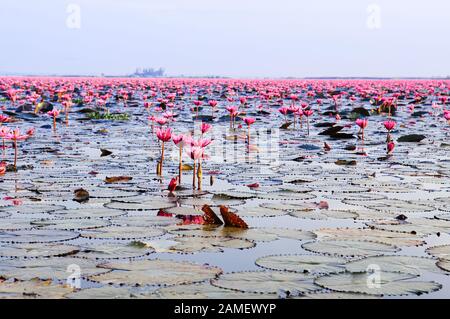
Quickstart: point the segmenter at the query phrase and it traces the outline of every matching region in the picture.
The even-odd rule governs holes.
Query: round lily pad
[[[24,218],[5,218],[1,220],[0,225],[0,231],[8,231],[32,229],[34,226],[30,223],[35,220],[32,219]]]
[[[259,194],[257,197],[258,199],[272,201],[285,201],[306,200],[310,200],[316,198],[316,195],[309,193],[296,192],[285,190],[286,191],[270,192],[272,193],[263,194]]]
[[[106,285],[106,286],[95,288],[84,289],[69,293],[64,296],[65,298],[74,299],[140,299],[144,297],[141,293],[133,291],[133,288],[125,287],[117,287]]]
[[[205,281],[213,278],[222,272],[220,268],[187,262],[182,262],[166,260],[134,260],[127,262],[118,262],[108,263],[101,265],[102,268],[114,270],[109,273],[89,277],[91,280],[105,284],[123,284],[136,286],[137,285],[150,285],[163,286],[187,284]]]
[[[32,205],[23,205],[4,207],[0,209],[1,211],[6,212],[24,214],[30,214],[49,213],[58,210],[65,208],[63,207],[65,206],[55,205],[50,205],[34,204]]]
[[[332,291],[317,291],[319,292],[314,292],[305,294],[300,297],[301,299],[305,298],[306,299],[343,299],[347,300],[354,299],[375,299],[382,298],[376,296],[368,295],[357,293],[336,292]]]
[[[419,275],[425,272],[434,272],[438,271],[436,264],[436,260],[428,258],[409,256],[378,256],[374,257],[370,257],[355,261],[349,262],[345,267],[348,272],[365,272],[369,268],[374,266],[381,271],[390,272],[397,272],[414,275]]]
[[[287,214],[287,211],[285,211],[274,209],[262,207],[244,207],[238,209],[237,214],[241,217],[271,217],[282,216]]]
[[[210,238],[196,237],[177,237],[172,239],[176,244],[170,247],[166,252],[190,253],[201,252],[222,252],[226,249],[248,249],[254,247],[256,244],[248,240],[240,239],[229,237],[214,237]]]
[[[87,218],[108,218],[120,216],[127,214],[125,213],[127,212],[114,209],[111,209],[103,207],[89,207],[91,208],[68,209],[55,211],[50,214],[59,217],[66,217],[74,219],[78,218],[82,219]]]
[[[318,287],[313,282],[313,276],[306,274],[270,271],[251,271],[247,272],[240,272],[223,274],[217,279],[212,279],[211,284],[217,287],[248,293],[255,293],[276,294],[280,291],[292,292],[296,291],[303,293],[318,290]]]
[[[450,221],[434,219],[430,218],[410,218],[405,221],[392,220],[384,221],[378,221],[370,224],[370,226],[379,229],[388,231],[397,232],[417,234],[423,236],[442,232],[443,233],[450,233]]]
[[[316,219],[321,220],[329,218],[342,219],[354,219],[358,217],[358,214],[355,212],[344,210],[332,210],[322,209],[324,210],[305,211],[301,211],[297,210],[291,212],[288,214],[294,217],[308,219]]]
[[[405,213],[424,212],[428,212],[434,210],[434,208],[423,204],[419,202],[406,201],[400,200],[387,199],[385,200],[379,200],[370,202],[365,204],[365,207],[381,211],[397,213]]]
[[[14,231],[0,232],[0,243],[31,243],[29,244],[38,243],[44,243],[64,241],[70,240],[79,237],[79,233],[74,232],[70,231],[60,230],[51,230],[35,229],[30,230],[24,230]]]
[[[0,245],[0,256],[8,258],[26,258],[49,257],[56,257],[70,255],[74,254],[79,251],[79,247],[70,245],[60,244],[40,244],[18,244],[10,245],[12,244],[4,245]]]
[[[160,288],[154,292],[159,298],[168,299],[270,299],[274,298],[273,295],[268,294],[250,293],[245,293],[227,289],[220,288],[207,283],[198,284],[180,285]]]
[[[349,240],[328,240],[322,241],[309,242],[302,245],[304,249],[312,252],[321,253],[330,255],[343,256],[355,257],[356,256],[373,256],[382,255],[388,253],[392,253],[398,251],[399,249],[392,245],[385,244],[376,242],[365,241]]]
[[[140,227],[148,227],[167,226],[176,224],[180,222],[180,220],[176,218],[167,217],[150,215],[146,215],[142,216],[122,216],[117,218],[111,219],[111,223],[115,225],[122,225]]]
[[[337,272],[341,272],[345,270],[344,265],[347,261],[345,259],[337,257],[332,257],[316,255],[275,255],[273,256],[269,256],[258,258],[255,263],[259,266],[265,268],[272,270],[304,273],[321,274],[325,274]]]
[[[417,235],[409,233],[396,233],[382,230],[367,228],[325,228],[323,229],[315,230],[314,233],[322,240],[335,239],[358,240],[362,238],[366,240],[400,246],[416,246],[424,244],[423,239]]]
[[[69,286],[59,284],[55,284],[51,281],[31,280],[29,281],[22,281],[0,282],[0,299],[58,299],[63,298],[65,294],[72,292],[74,290]]]
[[[72,274],[79,270],[79,277],[84,278],[91,275],[108,272],[109,270],[96,267],[96,263],[92,261],[78,258],[66,257],[59,257],[55,258],[41,258],[22,260],[17,260],[13,259],[2,261],[0,268],[0,276],[8,279],[12,278],[20,280],[29,280],[36,278],[46,280],[52,279],[65,280]]]
[[[42,220],[33,221],[31,224],[37,227],[48,229],[74,230],[77,231],[77,230],[94,229],[104,227],[110,225],[109,221],[97,219],[40,219]]]
[[[450,245],[440,245],[442,246],[437,246],[431,247],[426,250],[427,253],[442,260],[445,260],[450,261]]]
[[[104,205],[108,208],[123,210],[128,211],[136,211],[157,210],[164,209],[176,206],[175,203],[169,201],[159,200],[156,199],[151,201],[138,203],[124,203],[126,202],[113,201]]]
[[[450,272],[450,261],[448,260],[442,260],[438,261],[436,265],[440,268],[445,271]]]
[[[106,244],[84,246],[80,247],[80,252],[73,257],[82,258],[99,260],[102,259],[128,259],[146,256],[154,252],[152,248],[132,243],[125,244],[121,243],[112,243]]]
[[[366,272],[360,273],[345,273],[333,274],[320,277],[315,280],[316,284],[325,288],[340,292],[354,293],[358,293],[381,296],[386,295],[397,296],[404,295],[429,293],[441,289],[441,285],[435,282],[429,281],[421,281],[416,279],[415,275],[387,272],[381,271],[377,273]]]
[[[152,227],[152,228],[147,227],[125,226],[108,226],[99,229],[87,231],[82,232],[81,236],[85,238],[94,239],[98,239],[109,240],[113,239],[120,240],[131,240],[143,238],[149,238],[158,237],[164,235],[165,231],[161,229]]]

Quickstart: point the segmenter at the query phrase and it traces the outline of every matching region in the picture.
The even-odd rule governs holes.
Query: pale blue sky
[[[169,75],[219,75],[235,77],[328,76],[450,76],[450,0],[317,0],[313,1],[291,0],[39,0],[0,0],[0,24],[2,44],[0,51],[0,73],[69,74],[130,74],[137,67],[164,67]],[[67,4],[78,4],[81,10],[81,29],[71,29],[66,26]],[[373,3],[380,5],[381,29],[367,28],[367,7]]]

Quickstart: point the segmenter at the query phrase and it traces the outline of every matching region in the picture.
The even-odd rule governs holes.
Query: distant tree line
[[[137,68],[135,72],[132,75],[132,76],[137,77],[160,77],[164,76],[165,72],[165,69],[161,68],[157,69],[151,68]]]

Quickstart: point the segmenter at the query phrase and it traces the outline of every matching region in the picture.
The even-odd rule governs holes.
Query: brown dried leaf
[[[204,224],[209,225],[222,225],[223,223],[216,214],[210,207],[210,206],[205,204],[202,208],[202,211],[206,214],[203,216],[204,222]]]
[[[234,227],[239,228],[248,229],[248,226],[239,216],[234,213],[230,212],[228,208],[224,206],[220,206],[220,211],[225,224],[225,227]]]

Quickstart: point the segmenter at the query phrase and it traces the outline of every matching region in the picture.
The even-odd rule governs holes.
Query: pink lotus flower
[[[0,123],[5,123],[10,121],[10,117],[6,116],[2,114],[0,114]]]
[[[178,183],[178,182],[177,178],[172,178],[168,186],[168,189],[170,193],[172,193],[176,190]]]
[[[236,106],[227,106],[226,109],[230,114],[230,129],[233,128],[234,128],[235,120],[235,118],[238,114],[238,110]]]
[[[314,111],[312,110],[304,110],[303,113],[306,117],[309,117],[313,115]]]
[[[448,121],[450,121],[450,111],[444,111],[444,118]]]
[[[167,142],[171,140],[172,136],[172,133],[171,128],[158,128],[156,131],[157,138],[163,142]]]
[[[393,143],[392,141],[388,143],[387,146],[387,152],[388,154],[392,154],[394,150],[395,146],[394,141]]]
[[[35,128],[33,127],[29,128],[26,132],[26,133],[29,137],[33,136],[35,132]]]
[[[361,129],[365,129],[368,125],[368,120],[366,119],[357,119],[356,121],[356,125],[358,125]]]
[[[289,109],[286,107],[282,107],[277,110],[282,114],[286,116],[288,113]]]
[[[256,121],[256,119],[254,118],[246,117],[245,119],[244,117],[244,122],[249,126],[255,123]]]
[[[192,146],[205,148],[206,147],[212,143],[212,140],[210,139],[206,139],[202,138],[200,139],[192,142]]]
[[[0,129],[0,137],[5,138],[6,138],[6,137],[10,132],[11,131],[10,128],[9,128],[5,126],[1,126]]]
[[[212,127],[212,125],[206,123],[202,123],[201,126],[201,133],[204,134],[208,132]]]
[[[172,118],[176,116],[176,114],[175,114],[171,111],[165,111],[167,112],[163,113],[163,117],[167,119],[168,120],[174,119]]]
[[[189,154],[192,160],[198,160],[202,158],[204,150],[202,147],[198,146],[193,146],[190,150]]]
[[[242,105],[246,104],[247,100],[248,99],[244,97],[240,97],[240,102]]]
[[[164,155],[164,143],[170,141],[172,137],[172,133],[171,128],[158,128],[156,132],[157,138],[162,142],[161,145],[161,159],[159,163],[157,165],[157,174],[161,176],[162,176],[163,169]]]
[[[175,135],[177,134],[172,134],[172,141],[173,141],[175,145],[179,145],[181,143],[180,147],[181,145],[182,147],[184,135],[183,134]]]
[[[215,100],[211,100],[207,103],[213,108],[215,108],[218,104],[219,103]]]
[[[56,108],[55,108],[52,110],[47,112],[48,115],[54,117],[58,117],[60,113],[60,112],[61,111]]]
[[[357,119],[356,121],[356,125],[357,125],[361,128],[362,134],[362,140],[364,143],[364,131],[365,129],[368,125],[368,120],[366,119]]]
[[[391,131],[395,128],[396,124],[396,122],[391,120],[387,120],[389,121],[385,121],[383,124],[386,129],[386,130]]]
[[[162,126],[166,124],[168,122],[167,118],[163,117],[157,117],[159,118],[155,118],[155,120],[158,124]]]
[[[26,140],[28,137],[28,135],[22,135],[19,128],[17,128],[12,131],[11,131],[7,134],[5,138],[9,140],[16,141],[22,140]]]
[[[30,136],[26,135],[22,135],[19,128],[16,128],[16,129],[11,132],[11,131],[7,134],[5,138],[14,142],[14,169],[17,170],[17,161],[18,149],[18,145],[17,141],[24,140],[28,138]]]

